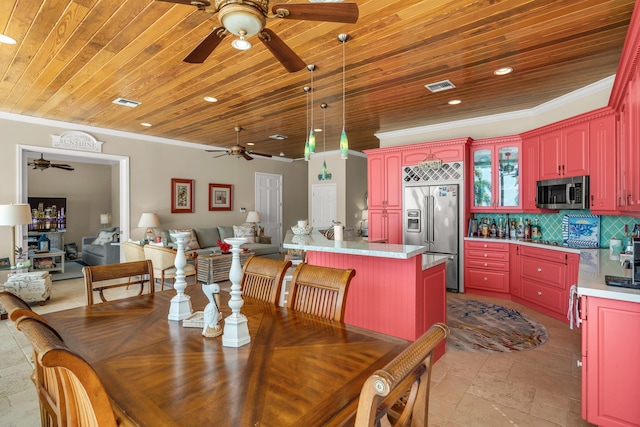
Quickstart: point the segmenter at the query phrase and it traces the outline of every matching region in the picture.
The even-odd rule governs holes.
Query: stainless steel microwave
[[[579,176],[577,177],[571,177],[548,180],[542,180],[537,182],[537,194],[536,203],[537,207],[545,209],[589,209],[589,176]]]

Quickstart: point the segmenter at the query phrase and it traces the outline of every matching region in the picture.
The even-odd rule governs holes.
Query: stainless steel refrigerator
[[[459,292],[458,278],[459,222],[459,185],[455,184],[442,185],[404,187],[404,213],[403,222],[404,244],[428,246],[427,253],[444,255],[448,256],[446,267],[446,286],[448,290]]]

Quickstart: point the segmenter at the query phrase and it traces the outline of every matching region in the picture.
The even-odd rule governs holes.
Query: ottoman
[[[19,273],[8,277],[8,281],[4,284],[0,284],[0,290],[8,291],[18,296],[28,303],[35,302],[43,303],[50,297],[52,282],[48,271],[35,271],[37,272]],[[2,306],[0,306],[0,314],[1,318],[6,318],[6,312]]]

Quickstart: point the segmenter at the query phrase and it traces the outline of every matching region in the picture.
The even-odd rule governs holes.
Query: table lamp
[[[155,227],[159,227],[160,224],[157,215],[154,213],[142,213],[138,225],[139,228],[147,228],[146,233],[146,237],[147,241],[151,242],[155,241],[155,236],[153,228]]]
[[[109,224],[111,221],[111,214],[109,213],[103,213],[105,214],[100,214],[100,221],[101,225],[105,226]]]
[[[257,225],[261,220],[258,212],[254,211],[250,211],[247,216],[246,221],[248,223],[253,223],[254,233],[254,237],[257,236]]]
[[[15,252],[16,248],[15,239],[15,227],[19,225],[23,225],[31,223],[32,219],[30,205],[26,204],[11,204],[7,205],[0,205],[0,225],[11,226],[11,248],[10,252],[11,268],[15,268]]]

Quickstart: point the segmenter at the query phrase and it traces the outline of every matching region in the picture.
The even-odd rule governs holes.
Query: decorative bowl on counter
[[[298,225],[296,225],[291,227],[292,230],[295,235],[306,235],[310,234],[313,229],[313,227],[308,225],[302,227]]]

